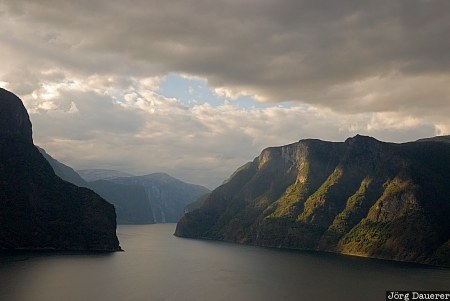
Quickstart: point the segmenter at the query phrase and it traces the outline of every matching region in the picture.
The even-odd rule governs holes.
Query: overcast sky
[[[35,143],[57,159],[75,168],[110,168],[138,174],[164,171],[183,180],[214,188],[241,165],[253,159],[265,147],[291,143],[307,137],[341,141],[358,133],[389,141],[401,142],[450,133],[450,1],[427,1],[401,0],[372,1],[230,0],[224,1],[120,0],[0,0],[0,85],[21,97],[29,112],[33,125]]]

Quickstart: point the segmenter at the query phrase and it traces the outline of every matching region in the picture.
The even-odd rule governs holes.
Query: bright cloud
[[[103,91],[86,88],[80,89],[61,85],[55,90],[58,98],[53,100],[52,105],[44,108],[48,101],[26,103],[33,122],[35,143],[43,146],[60,160],[78,168],[101,167],[118,169],[138,174],[156,171],[165,171],[186,180],[214,187],[220,183],[239,166],[252,159],[265,147],[290,143],[302,138],[315,137],[337,141],[359,133],[373,135],[380,139],[406,141],[411,132],[421,133],[415,138],[433,135],[435,128],[430,124],[400,113],[348,114],[336,112],[328,108],[305,106],[271,106],[262,108],[237,106],[232,102],[214,106],[208,103],[185,106],[175,99],[158,94],[136,79],[132,79],[127,89],[112,89]],[[91,78],[85,82],[87,88],[91,81],[102,82]]]

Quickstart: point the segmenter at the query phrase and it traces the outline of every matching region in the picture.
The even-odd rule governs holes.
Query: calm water
[[[366,300],[385,300],[385,290],[450,290],[450,269],[433,268],[410,264],[401,264],[383,261],[307,252],[285,251],[224,243],[177,238],[173,236],[175,224],[160,224],[140,226],[119,226],[118,233],[122,247],[127,251],[105,255],[0,255],[0,301],[56,301],[173,300],[237,301],[260,300]]]

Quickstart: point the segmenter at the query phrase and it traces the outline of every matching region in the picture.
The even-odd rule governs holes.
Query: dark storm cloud
[[[169,72],[180,72],[206,78],[211,86],[245,90],[269,101],[297,100],[324,105],[339,109],[355,110],[352,102],[367,95],[363,93],[352,95],[356,83],[375,77],[391,80],[418,77],[449,76],[450,64],[450,38],[450,1],[444,1],[205,1],[28,1],[14,1],[4,1],[10,15],[53,31],[54,41],[61,35],[72,48],[60,61],[84,72],[99,72],[126,71],[132,74],[150,73],[154,75],[163,75]],[[424,99],[407,97],[395,99],[394,104],[386,95],[371,103],[362,103],[356,107],[357,111],[382,110],[420,103]],[[431,85],[427,92],[442,106],[447,106],[449,98],[435,92],[436,87]],[[343,94],[333,93],[338,88]]]

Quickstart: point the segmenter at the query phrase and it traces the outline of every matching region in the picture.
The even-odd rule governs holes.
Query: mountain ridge
[[[87,182],[72,168],[56,160],[43,149],[38,147],[39,151],[50,164],[57,176],[66,181],[80,187],[84,187],[90,189],[99,195],[115,207],[118,224],[154,224],[153,214],[143,187],[135,185],[124,185],[118,184],[104,180],[99,180]],[[111,178],[111,170],[100,170],[96,169],[97,174],[94,177],[98,177],[99,173],[107,178]],[[127,174],[122,172],[113,170],[115,175],[122,175]]]
[[[78,170],[76,171],[84,181],[89,182],[95,181],[98,180],[108,180],[113,178],[124,177],[130,177],[135,175],[121,171],[109,169],[81,169],[83,170]]]
[[[306,139],[289,145],[267,148],[251,162],[243,166],[223,185],[212,191],[199,209],[186,213],[178,223],[175,235],[184,237],[214,239],[272,247],[326,251],[370,257],[443,265],[450,265],[449,253],[450,225],[447,217],[450,213],[450,148],[447,143],[436,141],[411,142],[399,144],[382,142],[370,137],[358,135],[341,142],[328,142],[315,139]]]
[[[165,173],[159,172],[141,176],[115,178],[108,180],[114,183],[125,185],[138,185],[144,187],[146,193],[150,202],[153,214],[154,220],[157,223],[178,222],[184,211],[187,205],[195,201],[201,196],[209,192],[209,189],[200,185],[192,184],[184,182]]]
[[[58,161],[44,151],[40,147],[40,151],[50,164],[57,175],[64,180],[79,186],[89,188],[98,194],[107,201],[115,206],[117,215],[117,224],[152,224],[156,222],[177,222],[183,213],[186,207],[210,190],[200,185],[187,183],[162,172],[153,173],[141,176],[135,176],[121,171],[105,169],[96,169],[82,170],[84,179],[74,170],[70,167]],[[85,179],[97,179],[93,181],[85,181]]]
[[[49,162],[53,169],[56,175],[60,177],[62,179],[75,185],[80,187],[84,187],[88,188],[89,186],[87,182],[72,168],[67,165],[64,164],[55,159],[50,155],[42,148],[38,146],[37,147],[40,152],[48,162]]]

